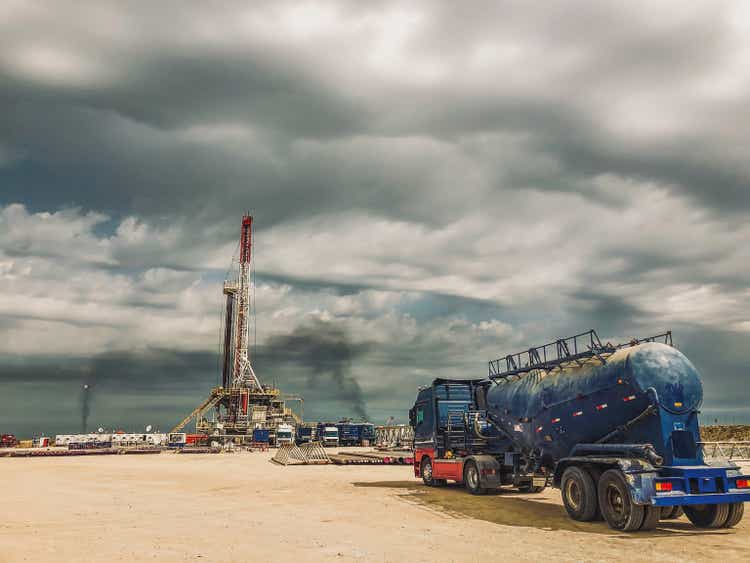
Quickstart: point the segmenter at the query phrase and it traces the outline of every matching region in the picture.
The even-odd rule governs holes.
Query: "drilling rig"
[[[238,257],[235,269],[234,259],[229,272],[233,272],[224,283],[225,308],[221,356],[222,362],[221,385],[212,389],[207,399],[170,431],[179,433],[192,419],[196,419],[196,432],[208,435],[211,441],[243,443],[252,441],[253,429],[268,429],[271,442],[275,442],[276,428],[281,424],[298,424],[302,422],[303,397],[282,394],[276,387],[261,384],[253,369],[249,350],[250,332],[252,279],[253,217],[247,213],[242,219]],[[297,401],[300,405],[300,416],[286,405],[286,401]]]

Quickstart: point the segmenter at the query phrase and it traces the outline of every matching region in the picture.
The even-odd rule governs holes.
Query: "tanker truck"
[[[510,485],[526,493],[538,493],[549,485],[560,489],[564,507],[571,518],[578,521],[605,520],[611,528],[623,531],[652,530],[660,519],[673,519],[685,514],[695,526],[703,528],[733,527],[743,518],[744,502],[750,500],[750,477],[729,461],[705,461],[699,442],[698,410],[702,401],[702,384],[696,368],[672,343],[672,332],[620,344],[602,343],[594,330],[490,361],[487,377],[476,379],[435,379],[430,386],[421,388],[409,415],[414,431],[414,473],[429,486],[442,486],[449,480],[462,484],[473,495]]]

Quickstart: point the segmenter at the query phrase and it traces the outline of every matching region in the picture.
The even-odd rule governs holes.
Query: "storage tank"
[[[569,362],[566,367],[492,379],[485,391],[488,416],[524,453],[527,458],[542,466],[552,467],[558,459],[568,456],[575,445],[615,441],[619,443],[651,443],[667,465],[679,464],[681,460],[695,460],[701,457],[694,440],[699,436],[697,415],[702,399],[702,385],[696,368],[680,351],[666,344],[647,342],[617,350],[607,357],[590,357],[581,362]]]

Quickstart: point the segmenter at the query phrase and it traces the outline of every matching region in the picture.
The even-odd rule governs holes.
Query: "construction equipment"
[[[285,444],[279,447],[275,455],[271,461],[285,466],[291,464],[328,464],[331,460],[320,442],[309,442],[299,446],[295,444]]]
[[[732,527],[742,519],[745,501],[750,500],[750,476],[743,475],[737,465],[728,461],[706,463],[699,442],[698,411],[703,396],[699,373],[688,359],[672,346],[671,332],[618,345],[603,343],[593,330],[490,362],[487,379],[436,379],[431,386],[420,390],[409,418],[415,430],[414,472],[429,485],[442,485],[449,479],[463,484],[473,495],[510,484],[525,492],[539,492],[549,484],[560,488],[566,510],[573,519],[586,522],[601,514],[613,529],[629,531],[654,529],[660,517],[669,517],[681,508],[696,527]]]

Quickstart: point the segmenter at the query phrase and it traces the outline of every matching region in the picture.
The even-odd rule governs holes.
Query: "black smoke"
[[[87,433],[88,424],[88,420],[91,410],[91,402],[93,398],[93,393],[96,383],[96,373],[90,368],[85,370],[85,372],[81,390],[81,433]]]
[[[315,386],[320,383],[321,378],[325,378],[334,384],[330,391],[332,397],[349,404],[356,416],[369,420],[364,397],[359,383],[351,374],[352,362],[366,352],[370,345],[365,344],[353,344],[347,333],[342,327],[329,322],[319,320],[295,327],[291,334],[271,337],[257,352],[260,361],[278,366],[285,364],[294,364],[308,374],[309,385]]]

